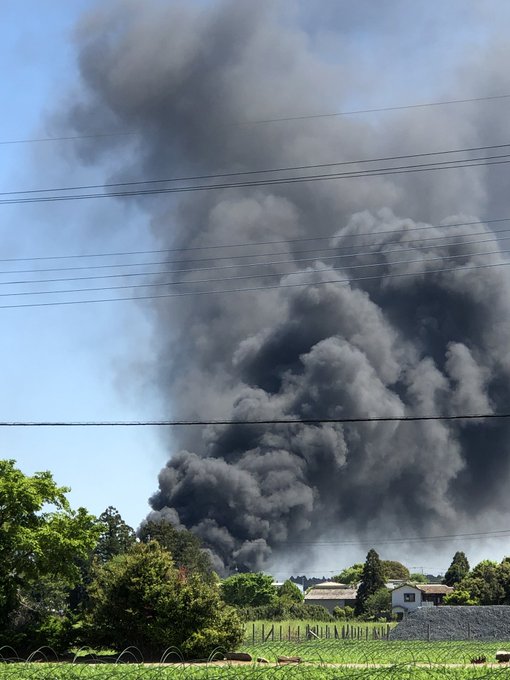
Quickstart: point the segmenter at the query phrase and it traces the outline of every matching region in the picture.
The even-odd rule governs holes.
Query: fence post
[[[300,642],[300,627],[298,624],[297,631],[297,641]]]
[[[289,624],[288,631],[288,640],[290,643],[291,639],[291,627]]]
[[[255,644],[255,623],[253,623],[252,626],[252,643]]]
[[[265,642],[265,625],[266,624],[262,623],[262,642]]]
[[[390,633],[390,624],[387,624],[386,631],[386,639],[388,639],[389,641]]]
[[[271,631],[272,640],[274,643],[274,625],[273,623]]]

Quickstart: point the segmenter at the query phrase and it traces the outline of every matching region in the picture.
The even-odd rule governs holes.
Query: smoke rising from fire
[[[450,226],[499,212],[503,190],[497,171],[481,167],[405,175],[195,193],[174,198],[141,199],[139,203],[161,248],[191,248],[287,239],[279,248],[302,258],[296,239],[328,236],[326,259],[286,265],[275,290],[191,297],[152,302],[157,389],[167,412],[188,418],[337,418],[508,410],[510,359],[509,275],[506,268],[471,269],[489,260],[482,253],[505,248],[486,225]],[[298,113],[343,110],[357,91],[357,74],[366,84],[377,75],[355,70],[341,53],[337,64],[324,57],[296,19],[298,3],[246,2],[229,1],[202,7],[191,3],[153,4],[122,2],[86,15],[76,33],[82,82],[76,98],[58,122],[84,134],[116,127],[137,133],[132,140],[82,140],[76,149],[87,164],[122,156],[111,179],[129,180],[380,157],[401,153],[468,147],[502,141],[505,117],[492,113],[490,129],[481,122],[480,105],[419,111],[402,111],[383,118],[341,117],[317,121],[257,124],[250,122]],[[427,534],[470,525],[509,511],[509,427],[504,423],[406,422],[350,425],[218,426],[172,434],[168,462],[159,475],[159,489],[151,499],[154,514],[198,533],[211,550],[218,570],[261,568],[277,556],[300,553],[320,537],[364,537]],[[271,252],[271,247],[225,248],[223,264],[238,264],[236,254]],[[282,271],[281,264],[264,268],[259,285],[276,285],[268,275]],[[463,89],[477,93],[477,74],[461,77]],[[193,281],[194,273],[174,274],[174,281]],[[444,225],[417,233],[418,226]],[[484,66],[490,68],[492,53],[486,52]],[[283,287],[301,281],[309,286]]]

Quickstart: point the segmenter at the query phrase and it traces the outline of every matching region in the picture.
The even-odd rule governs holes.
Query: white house
[[[391,593],[392,603],[392,611],[400,619],[408,612],[412,611],[420,607],[427,607],[438,606],[442,604],[446,594],[453,592],[453,588],[447,586],[442,584],[414,584],[406,583],[394,588]]]

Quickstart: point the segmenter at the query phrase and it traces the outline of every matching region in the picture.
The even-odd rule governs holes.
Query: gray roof
[[[345,588],[323,588],[319,589],[313,588],[309,593],[305,595],[305,601],[320,600],[356,600],[357,589]]]

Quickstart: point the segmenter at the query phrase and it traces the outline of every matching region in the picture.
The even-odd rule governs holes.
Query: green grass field
[[[430,642],[323,640],[299,643],[279,642],[253,645],[245,644],[241,648],[256,657],[262,655],[270,664],[249,663],[244,665],[218,663],[196,664],[175,663],[170,665],[129,663],[106,663],[90,664],[50,663],[34,661],[30,663],[0,663],[0,680],[157,680],[224,680],[245,679],[276,680],[280,678],[320,680],[376,679],[385,680],[424,679],[481,680],[488,678],[510,678],[510,665],[470,665],[471,658],[485,655],[489,664],[494,664],[497,649],[510,647],[510,643],[492,642]],[[303,662],[298,665],[275,665],[279,655],[300,656]],[[124,654],[123,661],[134,660],[137,655]]]

